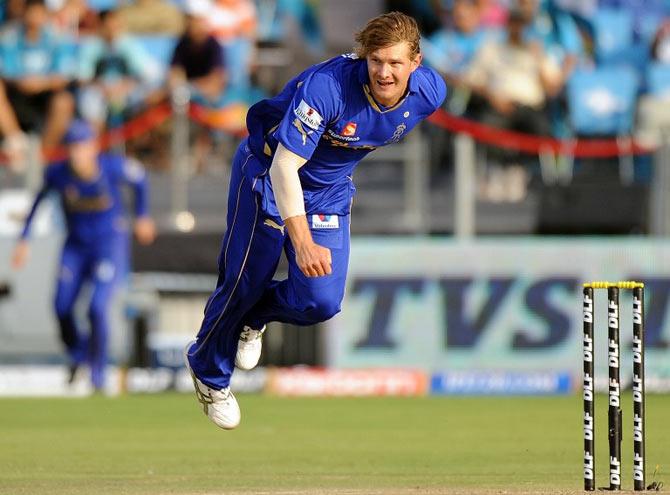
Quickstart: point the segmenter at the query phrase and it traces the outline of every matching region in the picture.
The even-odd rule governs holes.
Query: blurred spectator
[[[7,22],[20,19],[22,15],[25,5],[25,0],[7,0],[2,3],[2,22]]]
[[[100,11],[100,36],[86,39],[80,49],[78,77],[81,85],[80,94],[80,112],[85,119],[93,123],[100,132],[106,123],[113,127],[120,123],[128,109],[141,103],[152,88],[157,88],[160,82],[161,70],[159,65],[131,35],[126,34],[122,19],[117,10]]]
[[[461,78],[479,49],[490,36],[490,32],[480,27],[481,11],[477,0],[454,0],[452,10],[452,27],[444,27],[422,42],[422,51],[426,62],[441,73],[450,88],[450,96],[447,104],[451,112],[458,114],[463,113],[468,97],[467,92],[461,91]]]
[[[475,57],[464,77],[464,81],[475,92],[483,96],[489,104],[482,119],[493,125],[541,134],[548,132],[548,122],[544,109],[548,96],[553,96],[561,89],[562,81],[559,68],[551,58],[547,57],[539,44],[525,40],[523,35],[524,17],[520,11],[512,10],[508,18],[506,39],[500,42],[494,41],[486,43]]]
[[[542,6],[540,0],[516,0],[516,5],[521,14],[526,25],[524,36],[528,41],[540,43],[545,53],[562,67],[564,80],[568,78],[583,53],[582,38],[575,22],[570,15],[557,9],[551,4],[546,4]]]
[[[662,18],[669,13],[670,5],[666,0],[599,0],[599,8],[605,8],[622,9],[627,11],[633,16],[633,27],[634,41],[650,42]]]
[[[182,13],[179,10],[172,2],[165,0],[135,0],[134,2],[124,6],[120,9],[120,13],[123,18],[129,32],[137,34],[171,34],[176,36],[182,33],[184,26],[184,21]]]
[[[256,34],[257,22],[255,6],[251,0],[214,0],[212,7],[211,14],[208,16],[213,35],[222,43],[226,43],[241,37],[253,39]]]
[[[570,14],[575,17],[585,20],[590,18],[598,8],[598,0],[553,0],[554,5],[559,9]]]
[[[20,126],[15,114],[11,106],[4,83],[0,81],[0,130],[4,136],[3,145],[3,151],[8,158],[11,167],[17,172],[21,170],[25,156],[28,150],[28,141]]]
[[[95,12],[89,8],[86,0],[63,0],[57,7],[54,12],[54,23],[59,30],[73,38],[78,38],[82,36],[94,35],[97,31],[98,27],[98,18]]]
[[[214,36],[224,48],[228,77],[228,91],[245,92],[250,88],[250,78],[256,41],[257,23],[257,15],[255,7],[251,0],[215,0],[211,13],[208,17],[211,29]]]
[[[422,35],[429,36],[441,28],[440,18],[441,4],[440,0],[386,0],[385,5],[386,12],[394,11],[398,11],[413,17],[417,22]]]
[[[654,37],[651,47],[651,56],[652,60],[665,64],[670,64],[670,19],[666,19],[659,27]]]
[[[567,112],[563,88],[577,65],[592,65],[592,59],[586,56],[583,46],[581,33],[571,15],[556,8],[552,0],[515,0],[515,5],[522,14],[525,24],[524,37],[528,42],[540,44],[545,54],[553,60],[561,69],[561,77],[560,88],[555,95],[550,95],[547,110],[550,116],[552,134],[558,137],[567,137],[570,132],[567,123]]]
[[[58,144],[71,119],[74,109],[74,99],[68,89],[74,66],[70,45],[57,35],[50,22],[49,13],[43,0],[26,0],[21,22],[10,24],[0,34],[0,68],[7,98],[0,98],[0,121],[4,135],[16,143],[21,131],[38,131],[43,128],[42,142],[44,147],[51,147]],[[13,122],[18,123],[21,130],[14,128]]]
[[[210,108],[220,108],[224,103],[226,79],[225,60],[223,49],[219,43],[210,33],[210,26],[207,18],[211,12],[211,3],[207,0],[188,0],[186,5],[187,23],[186,30],[177,43],[172,56],[168,82],[169,88],[173,94],[186,90],[190,96],[191,102]],[[194,153],[195,157],[196,168],[200,170],[204,164],[204,159],[211,145],[209,133],[200,133],[196,142]]]
[[[222,47],[210,33],[210,28],[208,20],[211,4],[206,0],[189,0],[186,6],[187,20],[186,32],[179,39],[173,53],[169,76],[169,85],[172,90],[184,85],[188,85],[194,100],[210,105],[215,105],[220,101],[224,91],[226,79],[225,66],[225,58]]]
[[[478,5],[481,12],[481,23],[483,27],[490,28],[500,28],[504,26],[507,18],[507,10],[503,4],[498,0],[477,0]]]
[[[490,126],[546,136],[550,130],[549,118],[545,110],[548,97],[554,96],[560,91],[562,84],[560,69],[556,63],[542,51],[542,47],[537,43],[524,40],[525,17],[520,10],[514,9],[509,12],[506,37],[503,41],[487,42],[478,53],[465,75],[464,80],[472,91],[484,98],[487,104],[480,110],[478,119]],[[525,194],[525,178],[523,169],[508,167],[510,187],[507,199],[514,200],[522,199]],[[500,155],[500,159],[509,158]]]

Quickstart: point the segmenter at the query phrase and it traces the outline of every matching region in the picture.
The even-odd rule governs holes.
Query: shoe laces
[[[260,338],[265,330],[265,326],[259,330],[253,329],[247,326],[246,325],[240,335],[240,341],[244,343],[251,342]]]
[[[217,403],[227,403],[231,397],[230,386],[220,390],[212,389],[201,382],[191,373],[194,382],[196,395],[197,399],[203,406],[204,413],[207,414],[209,405]]]

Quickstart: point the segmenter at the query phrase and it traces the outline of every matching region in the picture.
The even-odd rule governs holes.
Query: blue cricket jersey
[[[127,223],[122,194],[122,185],[130,185],[135,191],[135,215],[144,217],[148,211],[148,191],[145,171],[141,166],[120,156],[111,154],[102,154],[98,156],[99,172],[98,177],[90,181],[84,181],[77,176],[67,161],[52,164],[45,170],[43,186],[37,195],[26,221],[21,237],[26,238],[29,233],[31,221],[40,202],[49,192],[55,192],[59,195],[67,224],[68,240],[84,244],[93,244],[127,232]]]
[[[370,152],[378,147],[400,141],[410,130],[439,107],[446,97],[446,86],[440,75],[432,69],[421,66],[410,75],[406,95],[394,107],[384,108],[375,101],[371,93],[366,60],[352,55],[342,55],[311,67],[290,81],[278,96],[262,101],[251,107],[247,116],[250,149],[257,158],[244,172],[254,185],[254,189],[261,194],[263,210],[270,215],[278,216],[269,177],[268,170],[278,143],[309,161],[299,171],[307,214],[348,214],[355,189],[351,179],[355,166]]]

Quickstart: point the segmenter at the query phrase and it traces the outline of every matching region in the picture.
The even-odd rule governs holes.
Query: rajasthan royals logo
[[[389,138],[386,142],[385,140],[385,144],[394,143],[398,142],[402,137],[407,127],[405,123],[400,123],[396,128],[391,138]]]

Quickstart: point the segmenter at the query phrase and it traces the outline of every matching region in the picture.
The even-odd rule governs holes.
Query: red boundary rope
[[[537,136],[491,127],[474,121],[452,115],[438,108],[427,120],[433,124],[454,133],[464,133],[473,137],[476,141],[502,148],[514,150],[529,154],[537,154],[550,151],[554,153],[579,157],[607,158],[622,155],[650,153],[655,150],[643,146],[629,138],[623,139],[600,139],[558,140],[553,138]]]
[[[536,154],[548,152],[576,157],[606,158],[632,154],[646,154],[655,150],[641,145],[630,138],[622,139],[599,139],[559,140],[554,138],[532,135],[496,128],[450,114],[439,108],[427,120],[433,124],[453,133],[466,133],[481,143],[530,154]],[[162,103],[153,107],[131,120],[101,136],[101,148],[106,149],[142,135],[165,122],[173,114],[169,103]],[[238,131],[217,125],[217,119],[208,114],[217,112],[192,104],[189,110],[189,116],[192,120],[210,127],[219,128],[238,137],[246,135],[246,129]],[[48,163],[66,158],[66,150],[63,146],[45,151],[45,158]]]

